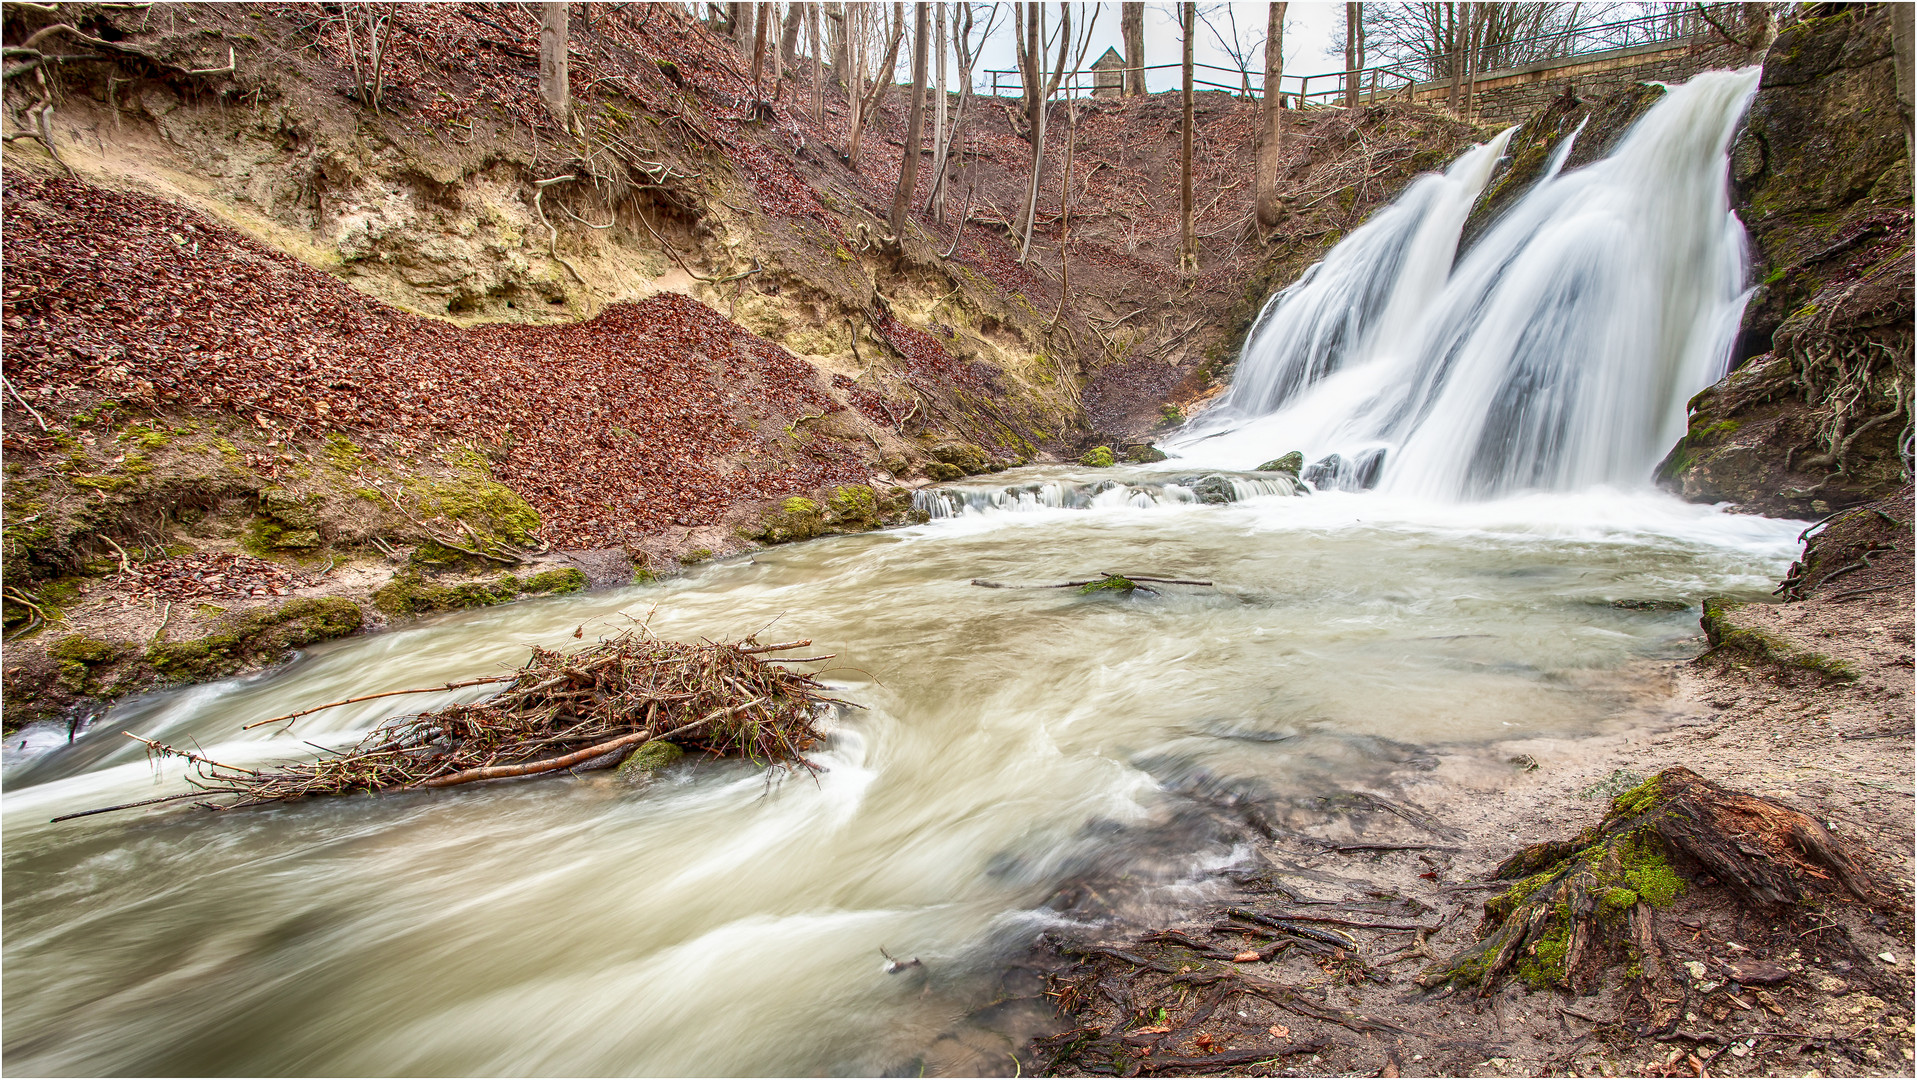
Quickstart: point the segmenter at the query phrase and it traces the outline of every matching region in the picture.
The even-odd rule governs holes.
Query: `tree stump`
[[[1842,842],[1811,817],[1772,801],[1721,787],[1677,766],[1616,797],[1602,820],[1572,840],[1533,844],[1500,864],[1493,878],[1517,881],[1508,892],[1486,901],[1481,942],[1420,975],[1421,986],[1474,986],[1487,996],[1514,974],[1532,987],[1589,992],[1607,968],[1626,962],[1654,1031],[1674,1024],[1683,992],[1663,956],[1655,926],[1657,911],[1672,904],[1692,880],[1713,880],[1737,902],[1774,914],[1811,899],[1846,892],[1867,903],[1880,902]]]

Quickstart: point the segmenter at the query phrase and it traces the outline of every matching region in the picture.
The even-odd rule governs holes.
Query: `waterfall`
[[[1758,81],[1759,69],[1703,74],[1671,91],[1632,127],[1610,156],[1581,168],[1562,170],[1569,143],[1559,147],[1544,175],[1460,257],[1459,235],[1512,131],[1466,153],[1441,176],[1424,176],[1267,305],[1245,344],[1233,387],[1220,406],[1165,448],[1187,463],[1241,469],[1291,450],[1304,450],[1316,486],[1377,487],[1429,498],[1481,498],[1522,491],[1641,485],[1684,428],[1686,400],[1723,374],[1745,301],[1746,237],[1727,200],[1727,149]]]

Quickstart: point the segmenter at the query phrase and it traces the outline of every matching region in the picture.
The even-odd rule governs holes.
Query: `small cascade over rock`
[[[947,485],[914,492],[913,508],[936,520],[976,513],[1103,509],[1128,507],[1140,509],[1193,504],[1224,504],[1258,498],[1306,494],[1308,490],[1287,472],[1243,473],[1216,473],[1140,474],[1117,477],[1056,478],[1010,483]]]
[[[1313,487],[1381,490],[1440,499],[1485,498],[1524,491],[1641,485],[1683,429],[1685,401],[1723,374],[1745,300],[1746,242],[1727,192],[1727,149],[1758,82],[1759,69],[1704,74],[1672,90],[1633,127],[1609,158],[1562,172],[1568,144],[1559,147],[1546,174],[1461,257],[1457,253],[1460,232],[1511,132],[1463,155],[1443,176],[1423,177],[1268,304],[1247,340],[1232,390],[1214,414],[1165,447],[1188,464],[1237,469],[1302,446]]]

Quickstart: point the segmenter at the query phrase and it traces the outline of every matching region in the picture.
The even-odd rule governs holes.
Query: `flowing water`
[[[1037,468],[926,496],[927,526],[785,547],[705,566],[663,585],[513,604],[318,647],[278,672],[128,700],[74,741],[42,728],[7,740],[4,779],[4,1063],[13,1073],[931,1074],[996,1069],[1043,1010],[1014,965],[1039,933],[1113,916],[1149,919],[1200,903],[1246,855],[1246,833],[1214,812],[1223,799],[1279,816],[1322,795],[1501,739],[1594,731],[1632,690],[1632,662],[1695,648],[1696,613],[1619,609],[1613,600],[1764,594],[1794,555],[1797,524],[1731,515],[1642,490],[1641,447],[1619,450],[1630,485],[1590,488],[1572,428],[1537,463],[1487,471],[1460,452],[1442,483],[1387,481],[1377,493],[1304,492],[1282,477],[1202,472],[1295,448],[1361,450],[1355,443],[1256,421],[1239,401],[1240,426],[1159,467],[1094,471]],[[639,786],[605,773],[207,814],[177,805],[49,824],[51,816],[182,789],[178,765],[147,762],[129,731],[245,765],[346,745],[380,719],[452,698],[373,701],[304,718],[292,733],[241,732],[243,722],[346,696],[506,671],[532,643],[562,647],[639,621],[664,636],[807,638],[836,655],[823,678],[866,708],[832,718],[816,776],[770,774],[740,762],[688,761]],[[1312,330],[1345,343],[1344,359],[1259,391],[1280,414],[1369,366],[1474,336],[1432,312],[1466,274],[1447,271],[1456,230],[1495,145],[1405,197],[1430,201],[1398,226],[1418,236],[1394,246],[1398,280],[1363,302],[1391,327],[1360,320]],[[1103,571],[1210,580],[1149,595],[973,588],[970,579],[1045,585]],[[1669,374],[1696,342],[1663,326],[1657,361],[1633,369],[1678,381],[1643,398],[1685,393],[1695,372]],[[1454,406],[1435,388],[1430,415],[1395,454]],[[1486,311],[1509,303],[1502,286],[1471,287]],[[1454,385],[1489,345],[1459,347]],[[1741,101],[1726,82],[1720,112]]]
[[[1635,658],[1684,649],[1697,614],[1616,610],[1610,600],[1765,592],[1791,558],[1795,526],[1638,495],[1576,494],[1452,506],[1338,493],[1205,505],[975,513],[911,530],[810,543],[711,565],[667,585],[517,604],[322,647],[284,671],[129,701],[71,746],[14,755],[5,794],[5,1062],[17,1073],[479,1073],[804,1074],[985,1068],[1019,1020],[977,1010],[1001,992],[1000,965],[1051,924],[1094,917],[1080,887],[1117,892],[1136,913],[1197,901],[1207,874],[1242,856],[1239,839],[1190,823],[1191,798],[1223,790],[1278,803],[1332,790],[1416,755],[1500,738],[1586,731],[1614,707],[1604,676]],[[376,701],[307,718],[288,736],[238,732],[242,722],[329,700],[500,671],[524,658],[523,642],[559,646],[625,625],[630,616],[673,638],[770,630],[840,654],[825,678],[868,707],[837,720],[817,779],[773,779],[741,763],[692,763],[641,789],[604,774],[399,796],[342,798],[214,815],[177,807],[46,824],[53,815],[179,789],[177,768],[150,765],[122,729],[244,763],[308,755],[408,706]],[[972,588],[967,580],[1056,583],[1101,569],[1214,581],[1131,597]],[[887,975],[880,949],[924,966]]]
[[[1170,449],[1193,464],[1245,469],[1293,450],[1347,462],[1383,454],[1382,470],[1372,481],[1388,490],[1441,498],[1478,497],[1532,489],[1571,490],[1594,484],[1640,484],[1683,431],[1685,401],[1723,374],[1745,301],[1746,241],[1727,198],[1725,151],[1757,86],[1758,69],[1704,74],[1667,93],[1603,161],[1560,172],[1569,141],[1559,147],[1546,175],[1458,258],[1459,232],[1509,134],[1462,156],[1443,177],[1426,177],[1352,235],[1298,284],[1273,298],[1251,334],[1225,407]]]

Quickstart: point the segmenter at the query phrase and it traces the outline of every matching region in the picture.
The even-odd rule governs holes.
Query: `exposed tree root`
[[[1588,991],[1613,964],[1627,961],[1651,1031],[1673,1024],[1685,993],[1668,968],[1658,936],[1656,910],[1670,905],[1692,880],[1712,881],[1740,903],[1773,913],[1824,895],[1846,892],[1869,903],[1878,899],[1842,843],[1813,818],[1775,802],[1721,787],[1677,766],[1616,797],[1602,821],[1572,840],[1533,844],[1498,867],[1497,879],[1520,879],[1509,891],[1486,902],[1483,941],[1422,974],[1421,986],[1475,986],[1488,995],[1513,973],[1533,987]]]

